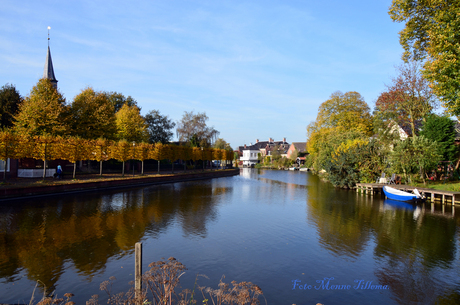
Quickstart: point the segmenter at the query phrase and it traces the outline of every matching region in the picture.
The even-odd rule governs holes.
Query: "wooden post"
[[[142,287],[142,243],[136,243],[135,246],[135,288],[136,298],[138,297],[141,291]]]

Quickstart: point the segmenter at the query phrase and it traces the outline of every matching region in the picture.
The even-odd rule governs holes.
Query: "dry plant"
[[[204,299],[203,303],[207,305],[209,304],[209,300],[205,297],[208,296],[213,305],[229,304],[230,305],[253,305],[260,304],[259,296],[263,297],[263,293],[260,287],[250,282],[243,282],[237,283],[236,281],[232,281],[231,283],[233,287],[230,288],[230,284],[224,283],[221,278],[218,289],[214,289],[207,287],[199,287]]]
[[[150,270],[144,273],[143,278],[143,282],[153,295],[153,304],[167,304],[171,305],[173,296],[177,297],[175,289],[179,282],[180,277],[185,273],[186,267],[171,256],[167,261],[162,260],[149,264]]]
[[[261,288],[250,282],[244,282],[238,283],[234,281],[231,282],[232,287],[228,284],[224,283],[221,278],[218,289],[214,289],[207,287],[201,287],[197,285],[197,280],[199,276],[206,276],[198,274],[195,280],[195,284],[193,290],[187,289],[182,290],[178,295],[176,292],[180,278],[185,273],[186,267],[172,257],[167,260],[162,260],[149,264],[150,270],[146,271],[142,277],[143,287],[140,291],[136,291],[131,281],[131,288],[126,292],[115,293],[112,291],[113,283],[116,278],[112,277],[100,284],[100,290],[105,292],[108,296],[107,304],[116,305],[170,305],[175,304],[179,305],[196,304],[195,295],[196,286],[202,293],[204,305],[251,305],[260,304],[259,297],[263,295]],[[68,293],[61,299],[44,296],[36,305],[49,305],[53,304],[62,305],[74,305],[75,303],[70,300],[73,294]],[[98,295],[93,295],[90,300],[85,303],[88,305],[100,305]],[[153,300],[148,299],[149,291]],[[29,305],[33,305],[33,295]]]

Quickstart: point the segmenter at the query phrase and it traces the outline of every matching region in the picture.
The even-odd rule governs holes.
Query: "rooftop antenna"
[[[49,45],[50,37],[49,36],[49,32],[51,28],[49,25],[47,29],[48,29],[48,47]]]

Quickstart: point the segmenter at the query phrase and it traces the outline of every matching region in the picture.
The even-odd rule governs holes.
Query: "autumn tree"
[[[6,181],[7,160],[9,159],[16,158],[18,149],[18,136],[16,135],[12,132],[8,130],[1,130],[0,133],[0,160],[3,160],[4,164],[3,180]]]
[[[154,149],[154,151],[152,152],[154,155],[154,159],[158,161],[158,174],[160,174],[160,161],[164,159],[165,159],[166,153],[166,148],[164,144],[160,143],[156,143]]]
[[[232,150],[232,149],[229,143],[228,143],[222,138],[217,138],[213,146],[215,148],[228,150]]]
[[[149,159],[149,152],[150,150],[154,150],[154,148],[153,144],[141,143],[140,142],[137,146],[135,158],[136,159],[140,161],[141,161],[142,165],[141,166],[141,175],[145,174],[144,173],[144,161],[148,159]]]
[[[144,118],[140,114],[140,109],[136,106],[128,106],[128,104],[124,104],[121,108],[116,114],[116,118],[117,136],[118,139],[124,139],[129,142],[147,142],[148,137],[147,128]]]
[[[36,135],[64,135],[68,133],[68,124],[66,119],[68,115],[68,108],[65,103],[65,99],[59,91],[54,88],[50,80],[46,79],[40,79],[30,92],[30,95],[25,98],[19,107],[19,111],[16,117],[15,116],[14,128],[19,133],[33,136]]]
[[[423,74],[430,82],[435,94],[438,95],[450,113],[454,115],[460,115],[460,77],[458,73],[460,69],[460,47],[458,43],[460,36],[458,29],[460,25],[460,2],[451,0],[434,0],[430,1],[412,0],[393,0],[389,13],[394,22],[405,22],[405,27],[400,33],[400,42],[405,51],[403,57],[405,61],[411,60],[424,60]]]
[[[68,137],[64,140],[65,144],[65,150],[63,159],[67,160],[74,164],[73,171],[73,180],[76,176],[76,162],[78,161],[85,160],[90,158],[90,146],[91,142],[87,140],[77,136],[73,137]]]
[[[192,111],[188,112],[186,110],[180,122],[178,122],[176,131],[179,141],[186,142],[191,142],[192,137],[196,137],[199,144],[199,146],[206,147],[210,146],[215,140],[220,133],[212,127],[207,126],[206,122],[210,119],[207,116],[205,112],[196,114]]]
[[[372,118],[369,107],[360,94],[356,92],[348,92],[344,94],[338,91],[332,94],[330,98],[320,105],[316,121],[310,123],[307,129],[307,137],[308,135],[307,147],[314,169],[319,171],[327,168],[330,171],[340,171],[342,167],[336,167],[333,159],[334,153],[342,143],[359,139],[367,139],[372,133]],[[345,177],[337,172],[328,173],[334,182],[334,185],[349,185],[349,182],[339,180]],[[351,167],[357,164],[346,163]]]
[[[344,93],[337,91],[331,95],[329,99],[320,105],[315,123],[315,128],[317,129],[334,127],[344,131],[353,129],[358,130],[365,134],[372,135],[372,120],[369,107],[361,95],[357,92],[348,92]]]
[[[76,96],[73,101],[70,108],[70,117],[71,135],[78,136],[87,139],[93,139],[104,138],[109,139],[113,138],[116,133],[116,125],[115,120],[114,107],[108,98],[107,95],[101,92],[96,92],[89,86]]]
[[[132,147],[131,143],[130,143],[124,139],[114,143],[110,146],[110,156],[115,159],[122,162],[122,176],[124,176],[125,170],[125,162],[132,158]]]
[[[417,123],[423,121],[426,116],[439,106],[439,103],[432,91],[427,80],[421,75],[418,62],[411,61],[397,68],[399,75],[392,79],[392,83],[386,86],[388,90],[380,95],[376,103],[376,111],[379,115],[388,119],[392,119],[402,126],[409,126],[413,136],[417,136]]]
[[[34,148],[32,157],[35,159],[42,160],[43,162],[43,180],[46,176],[47,161],[53,160],[59,158],[62,154],[63,151],[61,146],[63,143],[63,138],[54,136],[47,134],[43,135],[37,135],[33,137]]]
[[[111,142],[104,138],[99,138],[93,141],[93,149],[92,160],[97,160],[100,164],[100,176],[102,176],[102,163],[103,161],[107,161],[109,158],[109,148],[111,144]]]
[[[0,93],[0,127],[2,131],[6,128],[9,128],[13,126],[14,118],[17,114],[19,109],[19,106],[22,101],[22,97],[13,85],[7,84],[1,88]]]
[[[166,116],[161,115],[158,110],[151,110],[145,116],[145,121],[147,125],[147,129],[149,136],[149,143],[155,143],[160,142],[164,144],[172,140],[173,134],[172,130],[176,124],[170,119]]]
[[[117,92],[103,92],[103,93],[114,107],[114,113],[118,112],[125,104],[129,106],[130,107],[135,106],[139,108],[139,107],[136,100],[130,96],[126,97],[122,94]]]

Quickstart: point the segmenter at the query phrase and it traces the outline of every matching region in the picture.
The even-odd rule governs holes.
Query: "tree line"
[[[144,167],[144,161],[150,159],[159,161],[167,159],[173,162],[177,160],[192,161],[203,160],[201,161],[222,160],[229,161],[233,159],[233,152],[228,150],[223,149],[180,146],[169,144],[163,144],[160,142],[153,144],[142,142],[129,142],[124,139],[117,141],[112,141],[102,138],[94,140],[86,139],[71,136],[67,137],[46,135],[28,136],[18,134],[7,130],[8,131],[0,131],[0,159],[4,160],[11,159],[33,158],[45,162],[44,173],[45,175],[46,161],[59,159],[68,161],[74,164],[73,178],[75,178],[76,161],[87,160],[91,160],[100,162],[100,175],[102,175],[102,162],[114,159],[123,162],[123,176],[124,174],[124,163],[129,160],[138,160],[142,162],[142,175]]]
[[[389,10],[390,17],[396,22],[405,22],[405,27],[400,33],[400,42],[404,49],[403,59],[404,63],[397,68],[397,74],[376,101],[373,113],[358,92],[335,92],[320,106],[316,120],[307,126],[307,137],[308,163],[314,170],[324,172],[324,176],[337,187],[351,187],[358,182],[373,182],[383,173],[389,174],[396,173],[402,176],[403,182],[424,182],[428,179],[437,178],[437,174],[441,174],[445,179],[447,164],[452,175],[453,169],[458,170],[460,163],[458,146],[455,142],[457,134],[452,116],[460,116],[460,63],[459,56],[460,52],[458,27],[460,23],[460,2],[449,0],[422,1],[418,0],[393,0]],[[435,112],[441,105],[445,108],[443,115]]]
[[[161,160],[167,159],[173,162],[177,160],[232,160],[233,154],[227,143],[222,139],[216,139],[219,132],[212,127],[205,125],[208,118],[205,113],[186,112],[177,129],[179,140],[185,146],[167,145],[173,136],[172,129],[177,125],[167,117],[160,114],[158,110],[153,110],[142,116],[136,101],[131,96],[125,97],[122,93],[112,92],[98,92],[90,87],[84,89],[68,104],[63,96],[48,79],[40,79],[32,89],[29,95],[23,98],[13,85],[7,84],[0,89],[0,160],[28,158],[38,159],[45,161],[44,172],[45,177],[46,160],[62,159],[74,163],[74,177],[75,175],[76,161],[89,160],[103,161],[114,159],[124,162],[130,159],[143,161],[148,159]],[[214,149],[210,149],[214,141]]]
[[[337,187],[352,188],[357,182],[373,183],[384,173],[388,176],[394,173],[402,176],[403,183],[424,182],[432,177],[434,170],[438,170],[441,161],[450,162],[457,169],[459,165],[459,150],[455,142],[456,137],[455,122],[447,115],[439,115],[433,112],[439,105],[437,100],[433,98],[427,82],[422,90],[427,94],[416,94],[421,77],[411,63],[399,67],[400,74],[379,97],[373,112],[358,92],[334,92],[329,99],[320,105],[316,120],[308,125],[307,130],[308,137],[307,144],[308,155],[306,163],[316,171],[324,173],[324,177]],[[412,77],[417,80],[411,83]]]

